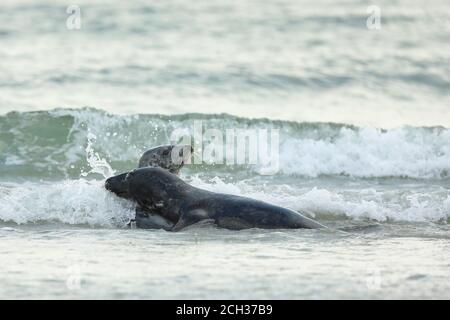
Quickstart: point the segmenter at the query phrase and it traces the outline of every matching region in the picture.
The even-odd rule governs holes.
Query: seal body
[[[162,168],[148,167],[135,170],[126,174],[109,178],[106,183],[106,188],[120,196],[135,200],[142,209],[159,215],[173,225],[170,231],[177,231],[203,220],[212,220],[219,227],[236,230],[251,228],[276,229],[287,229],[308,228],[312,229],[326,227],[321,224],[295,211],[250,198],[232,195],[211,192],[194,187],[188,184],[175,175]]]
[[[137,228],[146,229],[163,229],[169,231],[174,227],[174,223],[166,219],[160,215],[156,212],[150,210],[146,210],[137,205],[136,211],[135,222]]]

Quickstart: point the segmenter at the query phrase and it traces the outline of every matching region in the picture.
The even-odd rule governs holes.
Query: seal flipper
[[[143,209],[139,204],[136,208],[136,216],[135,220],[137,228],[148,229],[163,229],[169,232],[173,228],[174,224],[168,220],[159,215],[157,211],[152,211],[147,209]]]
[[[308,217],[297,211],[294,211],[297,215],[296,219],[295,224],[301,228],[313,229],[328,228],[328,227]],[[315,215],[309,211],[305,210],[302,210],[306,213],[309,213],[310,217]]]
[[[179,231],[184,228],[194,224],[202,220],[209,219],[211,219],[210,218],[207,212],[203,209],[195,209],[191,210],[187,210],[182,212],[178,221],[175,225],[171,230],[172,231]]]

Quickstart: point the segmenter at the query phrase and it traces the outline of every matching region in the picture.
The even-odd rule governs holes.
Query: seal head
[[[178,175],[180,170],[185,164],[190,162],[191,156],[194,149],[189,145],[163,145],[148,150],[142,155],[140,159],[138,164],[138,168],[149,167],[159,167],[165,169],[174,174]]]
[[[105,182],[105,187],[107,190],[112,192],[116,194],[117,196],[128,199],[132,199],[132,198],[129,193],[128,189],[128,185],[126,182],[126,178],[128,174],[128,172],[127,172],[108,178]]]

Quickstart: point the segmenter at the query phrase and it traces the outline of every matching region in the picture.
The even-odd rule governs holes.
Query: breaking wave
[[[172,132],[179,130],[192,133],[194,119],[202,121],[204,129],[211,128],[219,129],[225,134],[226,129],[280,129],[279,157],[280,169],[277,174],[308,177],[329,176],[347,176],[361,178],[396,177],[420,179],[441,179],[450,177],[450,130],[442,127],[404,127],[395,129],[365,128],[342,124],[324,123],[302,123],[242,118],[226,115],[187,114],[170,116],[141,114],[137,115],[115,115],[91,108],[78,109],[57,109],[50,111],[18,113],[12,112],[0,117],[0,174],[5,177],[42,178],[79,178],[92,170],[86,153],[95,151],[97,157],[118,171],[134,168],[141,153],[152,146],[169,143]],[[221,169],[234,174],[240,171],[247,171],[248,167],[225,166]],[[208,164],[186,168],[194,172],[203,172]],[[258,174],[258,167],[249,167]],[[100,173],[110,169],[104,167]]]
[[[446,222],[450,216],[450,194],[448,190],[440,189],[429,192],[386,190],[376,190],[372,188],[353,190],[335,190],[324,187],[304,188],[280,184],[260,187],[244,181],[236,183],[229,183],[217,177],[210,181],[206,181],[198,177],[193,177],[188,181],[198,187],[212,191],[247,196],[297,210],[320,220],[350,219],[355,220],[427,222]],[[0,183],[0,221],[13,222],[19,224],[44,222],[105,227],[124,227],[134,215],[134,203],[121,199],[103,189],[103,181],[90,181],[82,179],[50,183]]]

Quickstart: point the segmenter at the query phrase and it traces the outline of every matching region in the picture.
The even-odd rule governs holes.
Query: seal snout
[[[111,177],[106,180],[104,184],[106,190],[112,192],[121,197],[127,197],[128,195],[128,185],[126,179],[128,173],[124,173],[116,176]]]
[[[105,182],[105,189],[111,191],[112,186],[111,179],[112,178],[108,178]]]

